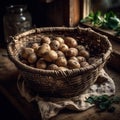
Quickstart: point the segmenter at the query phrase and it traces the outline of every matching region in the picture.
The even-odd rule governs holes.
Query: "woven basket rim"
[[[103,63],[105,62],[105,61],[109,56],[112,51],[112,46],[110,42],[106,36],[96,32],[90,28],[82,28],[78,26],[76,27],[47,27],[37,28],[26,31],[26,32],[15,35],[14,37],[10,37],[10,39],[12,38],[12,40],[8,43],[7,48],[8,53],[9,57],[14,64],[19,67],[23,70],[33,73],[40,74],[38,73],[43,74],[54,75],[54,74],[58,75],[63,74],[61,75],[67,76],[73,74],[81,74],[87,71],[91,71],[91,70],[95,69]],[[65,71],[59,70],[45,70],[32,67],[29,66],[19,61],[21,60],[16,59],[14,55],[12,54],[11,49],[11,45],[15,44],[15,43],[19,37],[21,37],[34,33],[40,33],[42,31],[52,31],[50,32],[54,31],[59,30],[57,31],[64,30],[76,30],[74,29],[79,30],[81,30],[88,31],[100,36],[105,39],[109,47],[108,48],[108,49],[105,54],[102,54],[101,58],[99,60],[92,64],[83,68],[74,69],[70,70],[70,69]]]

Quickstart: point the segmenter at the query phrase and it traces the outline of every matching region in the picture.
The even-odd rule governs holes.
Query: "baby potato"
[[[78,58],[79,63],[87,61],[86,60],[86,58],[82,56],[77,56],[77,60]]]
[[[24,59],[28,59],[28,56],[33,53],[34,53],[34,49],[29,47],[25,47],[27,48],[23,48],[21,55]]]
[[[51,64],[49,65],[48,65],[47,69],[50,70],[59,70],[59,67],[55,64]]]
[[[37,49],[38,51],[39,45],[38,43],[37,43],[33,43],[32,46],[32,47],[36,53]]]
[[[45,43],[50,44],[51,41],[49,37],[45,36],[41,38],[41,44]]]
[[[78,52],[79,55],[85,57],[85,58],[89,58],[90,56],[89,52],[85,50],[82,50]]]
[[[56,40],[61,44],[65,43],[64,42],[64,39],[61,37],[55,37],[55,41]]]
[[[69,60],[74,60],[78,62],[78,61],[77,57],[73,56],[74,57],[70,57]]]
[[[86,62],[82,62],[80,63],[81,67],[85,67],[89,65],[89,63],[85,61]]]
[[[79,45],[76,47],[78,50],[79,53],[81,50],[85,50],[85,47],[83,45]]]
[[[42,69],[46,69],[47,65],[45,61],[44,60],[40,58],[37,62],[36,64],[36,68]]]
[[[60,45],[59,41],[55,40],[53,40],[52,42],[51,40],[50,46],[52,50],[58,50],[60,46]]]
[[[58,54],[58,57],[63,57],[61,56],[65,57],[64,53],[62,51],[59,50],[55,52]]]
[[[44,60],[48,62],[52,62],[56,60],[57,60],[58,56],[58,54],[53,50],[51,50],[47,52],[43,55],[43,58],[46,59]]]
[[[68,47],[73,47],[73,48],[77,46],[78,44],[76,40],[72,37],[65,37],[64,40],[66,45],[68,45]]]
[[[59,50],[63,52],[64,53],[70,48],[65,44],[61,44]]]
[[[68,60],[68,64],[67,65],[69,69],[73,69],[80,68],[81,67],[78,61],[74,60]]]
[[[67,61],[65,57],[58,57],[58,58],[55,62],[55,64],[59,66],[59,67],[62,66],[67,66]]]
[[[38,57],[42,57],[45,53],[51,50],[50,46],[48,45],[50,44],[45,43],[39,47],[37,51],[37,53]]]
[[[37,60],[37,55],[34,53],[33,53],[29,55],[28,58],[28,62],[32,64],[36,62]]]
[[[63,71],[70,70],[66,67],[60,66],[62,67],[58,67],[60,68],[58,69]]]
[[[66,56],[69,57],[77,56],[78,54],[78,50],[75,48],[69,48],[65,53]]]

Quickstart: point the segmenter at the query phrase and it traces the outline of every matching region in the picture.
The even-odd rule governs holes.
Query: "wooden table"
[[[9,76],[6,78],[4,80],[2,76],[2,81],[0,78],[0,91],[11,103],[19,112],[23,117],[23,120],[41,120],[41,116],[36,103],[35,102],[29,103],[23,98],[21,96],[18,90],[16,85],[17,81],[17,70],[14,65],[12,65],[14,70],[14,74],[12,73],[12,75],[10,73]],[[107,112],[97,113],[95,109],[95,107],[93,107],[83,112],[75,112],[66,110],[62,110],[58,115],[51,119],[52,120],[120,120],[120,103],[119,105],[115,105],[116,111],[112,113]],[[107,72],[113,79],[115,83],[116,87],[116,95],[120,95],[120,75],[119,73],[114,71],[114,70],[109,69],[109,67],[105,67],[105,69]],[[3,57],[5,59],[7,59],[7,63],[9,61],[9,64],[12,64],[9,60],[6,56],[0,56]],[[15,76],[11,78],[9,77],[13,76],[13,74]],[[4,75],[1,72],[0,73],[0,74]],[[3,50],[4,52],[6,51],[4,50]],[[0,53],[2,53],[1,50]],[[7,73],[5,74],[7,75]]]

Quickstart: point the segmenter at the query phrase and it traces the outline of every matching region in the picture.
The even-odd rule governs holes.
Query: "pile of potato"
[[[76,41],[73,37],[65,36],[67,37],[63,37],[65,38],[57,36],[51,39],[51,38],[47,36],[43,36],[45,37],[42,37],[40,43],[32,43],[30,47],[26,47],[22,49],[22,51],[20,55],[21,59],[20,58],[21,62],[22,62],[33,67],[41,69],[52,70],[63,70],[74,69],[84,67],[89,65],[89,63],[87,61],[90,56],[89,52],[87,51],[83,45],[78,45],[77,39]]]

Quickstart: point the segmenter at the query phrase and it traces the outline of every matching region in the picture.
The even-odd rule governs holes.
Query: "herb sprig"
[[[98,108],[98,111],[102,111],[100,112],[108,110],[106,111],[110,112],[114,112],[115,111],[115,107],[111,105],[114,103],[115,104],[119,104],[120,102],[120,97],[116,96],[111,97],[107,95],[96,96],[92,95],[93,96],[88,97],[85,102],[87,102],[91,104],[95,104],[96,108]]]
[[[116,35],[120,35],[120,18],[112,11],[108,12],[104,14],[103,15],[101,11],[96,11],[98,12],[90,12],[90,14],[86,17],[84,18],[80,21],[81,23],[90,22],[93,26],[98,27],[105,29],[110,29],[116,31]]]

